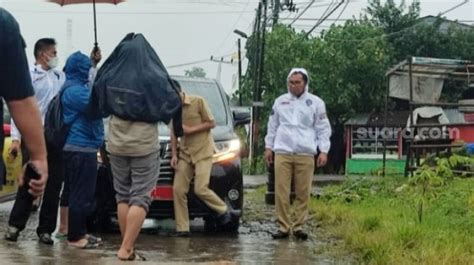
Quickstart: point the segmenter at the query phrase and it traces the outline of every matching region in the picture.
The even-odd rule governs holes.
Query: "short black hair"
[[[55,39],[51,38],[41,38],[43,39],[39,39],[35,44],[34,49],[34,54],[35,58],[38,58],[40,53],[45,50],[52,46],[56,45],[56,43]]]
[[[181,92],[182,91],[180,83],[176,80],[175,79],[171,79],[171,82],[174,87],[175,87],[178,92]]]
[[[308,83],[308,77],[304,72],[300,71],[296,71],[294,72],[290,75],[300,74],[302,75],[305,85]]]

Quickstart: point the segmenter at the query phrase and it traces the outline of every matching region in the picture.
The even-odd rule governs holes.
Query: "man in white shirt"
[[[288,92],[275,100],[268,123],[267,134],[265,138],[265,160],[269,166],[273,161],[273,152],[275,156],[275,193],[276,211],[280,230],[272,236],[275,240],[289,237],[291,230],[296,238],[306,240],[309,236],[302,230],[308,213],[308,204],[315,165],[315,156],[318,155],[317,166],[324,166],[327,162],[327,154],[330,148],[331,127],[326,113],[325,104],[320,98],[308,92],[309,76],[304,68],[293,68],[288,75]],[[296,221],[292,224],[290,217],[290,192],[292,179],[294,177],[296,198],[295,203],[295,211]]]
[[[55,40],[50,38],[44,38],[37,41],[34,48],[35,64],[30,67],[30,74],[35,95],[42,118],[43,123],[48,105],[61,88],[65,81],[65,75],[60,71],[55,69],[58,64],[58,60]],[[55,230],[59,199],[59,193],[61,189],[63,178],[61,155],[48,148],[48,153],[49,175],[43,199],[43,205],[40,214],[40,220],[38,230],[45,230],[44,226],[53,227],[53,231],[44,232],[38,233],[41,242],[47,244],[54,244],[50,234]],[[24,229],[31,213],[33,205],[30,198],[22,196],[18,193],[10,215],[9,226],[5,238],[11,241],[16,241],[20,231]],[[11,123],[12,125],[11,133],[12,143],[9,151],[11,155],[16,156],[20,149],[21,143],[21,135],[12,119]],[[28,155],[22,147],[23,162],[28,161]]]

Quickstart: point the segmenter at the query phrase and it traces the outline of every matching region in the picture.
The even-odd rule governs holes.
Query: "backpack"
[[[48,105],[44,121],[44,132],[46,144],[51,147],[58,150],[62,150],[65,144],[71,125],[69,125],[64,122],[63,109],[61,99],[64,92],[68,87],[63,87],[60,91],[51,101]]]

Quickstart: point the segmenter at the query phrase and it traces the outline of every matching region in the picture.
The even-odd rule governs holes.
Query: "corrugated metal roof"
[[[369,114],[365,113],[360,113],[362,114],[357,114],[346,122],[345,121],[345,125],[366,125],[368,121],[369,117]]]
[[[359,114],[349,120],[344,124],[347,126],[351,125],[354,126],[363,126],[380,127],[384,125],[384,113],[374,113],[370,114],[365,113]],[[390,111],[387,118],[387,126],[392,127],[406,127],[407,122],[409,118],[409,111]],[[465,120],[464,113],[459,111],[458,109],[443,109],[444,112],[451,125],[452,124],[459,124],[470,123]]]
[[[345,125],[360,126],[368,126],[379,127],[384,126],[384,113],[373,113],[369,114],[365,113],[363,114],[358,114],[346,122]],[[409,115],[409,111],[389,111],[387,118],[387,126],[392,127],[405,127]]]

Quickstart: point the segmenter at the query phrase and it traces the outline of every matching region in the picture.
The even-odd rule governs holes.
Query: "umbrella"
[[[94,36],[95,40],[94,44],[96,48],[98,45],[97,40],[97,36],[96,15],[96,3],[106,3],[113,4],[115,5],[125,1],[126,0],[46,0],[49,2],[55,3],[61,5],[61,6],[68,5],[77,4],[88,3],[92,3],[93,5],[94,28]]]

